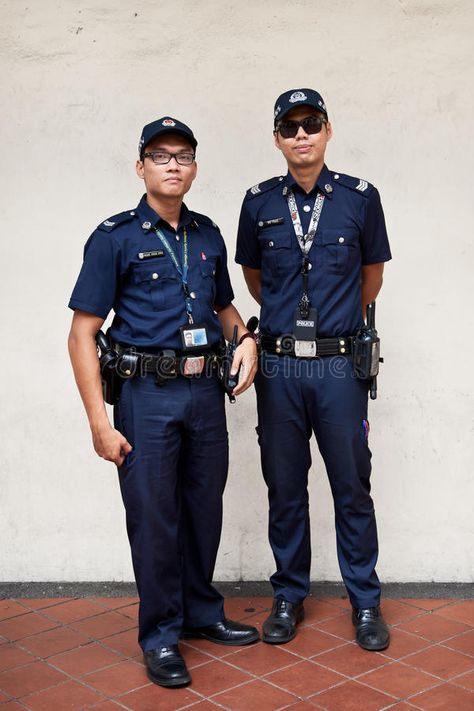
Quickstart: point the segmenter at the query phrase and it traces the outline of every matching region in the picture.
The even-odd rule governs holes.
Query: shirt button
[[[313,264],[309,263],[307,265],[308,270],[311,270],[312,269],[312,265]]]
[[[308,205],[304,205],[303,209],[305,213],[306,212],[309,212],[311,209],[312,208]]]
[[[339,174],[334,174],[334,178],[337,179],[339,179],[340,175],[339,177]]]
[[[269,241],[268,245],[269,247],[273,247],[274,246],[274,242],[273,241]]]
[[[344,237],[340,236],[338,240],[340,244],[344,243],[345,240]]]
[[[258,224],[259,227],[263,227],[263,221],[259,221]]]
[[[157,274],[156,272],[152,274],[152,278],[155,280],[158,279],[158,275],[159,277],[158,272]]]

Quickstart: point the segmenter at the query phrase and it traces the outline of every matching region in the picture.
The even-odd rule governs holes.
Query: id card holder
[[[302,318],[299,307],[297,308],[294,315],[293,324],[293,333],[295,340],[294,345],[295,355],[298,357],[316,357],[317,353],[317,344],[316,340],[318,316],[317,309],[310,308],[307,318]]]
[[[188,353],[192,353],[198,351],[206,351],[209,347],[208,336],[206,326],[202,324],[190,324],[180,328],[180,332],[183,350]]]

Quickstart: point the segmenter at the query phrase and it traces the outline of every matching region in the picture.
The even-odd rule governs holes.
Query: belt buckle
[[[312,358],[316,357],[317,353],[317,341],[294,340],[294,352],[297,357],[308,358]]]
[[[183,363],[183,367],[182,371],[183,375],[190,377],[201,374],[204,368],[205,360],[205,356],[185,356]]]

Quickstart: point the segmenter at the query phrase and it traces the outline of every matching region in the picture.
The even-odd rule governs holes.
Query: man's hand
[[[103,323],[103,319],[83,311],[75,310],[68,342],[69,350],[76,380],[89,419],[95,451],[98,455],[108,461],[114,462],[117,466],[121,466],[132,447],[123,435],[112,427],[109,421],[103,399],[99,366],[95,341],[95,335]]]
[[[239,383],[234,389],[233,394],[237,396],[250,387],[254,379],[257,369],[257,350],[255,340],[249,337],[244,339],[240,346],[236,349],[233,360],[231,370],[231,375],[235,375],[238,371],[240,365]]]
[[[92,431],[94,449],[98,455],[108,461],[114,462],[118,466],[122,465],[127,455],[131,452],[133,448],[124,436],[108,424],[100,429]]]

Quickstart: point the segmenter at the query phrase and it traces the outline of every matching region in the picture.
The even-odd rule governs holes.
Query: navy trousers
[[[152,375],[126,380],[119,403],[115,408],[115,425],[134,447],[119,470],[119,478],[124,505],[135,576],[140,600],[139,617],[139,643],[144,651],[177,643],[183,626],[205,626],[223,620],[223,598],[211,584],[221,531],[222,517],[222,498],[228,470],[228,442],[223,391],[215,377],[174,378],[158,388]]]
[[[269,495],[269,537],[277,568],[271,579],[275,596],[296,603],[302,602],[309,591],[311,555],[308,491],[308,472],[311,465],[310,441],[313,431],[326,468],[334,501],[338,562],[352,604],[356,607],[371,607],[380,604],[380,585],[375,570],[378,552],[377,531],[373,504],[370,494],[371,455],[368,444],[367,399],[368,392],[367,383],[353,378],[351,360],[341,356],[307,360],[287,356],[281,357],[263,353],[259,372],[255,381],[258,407],[258,429],[263,472]]]

